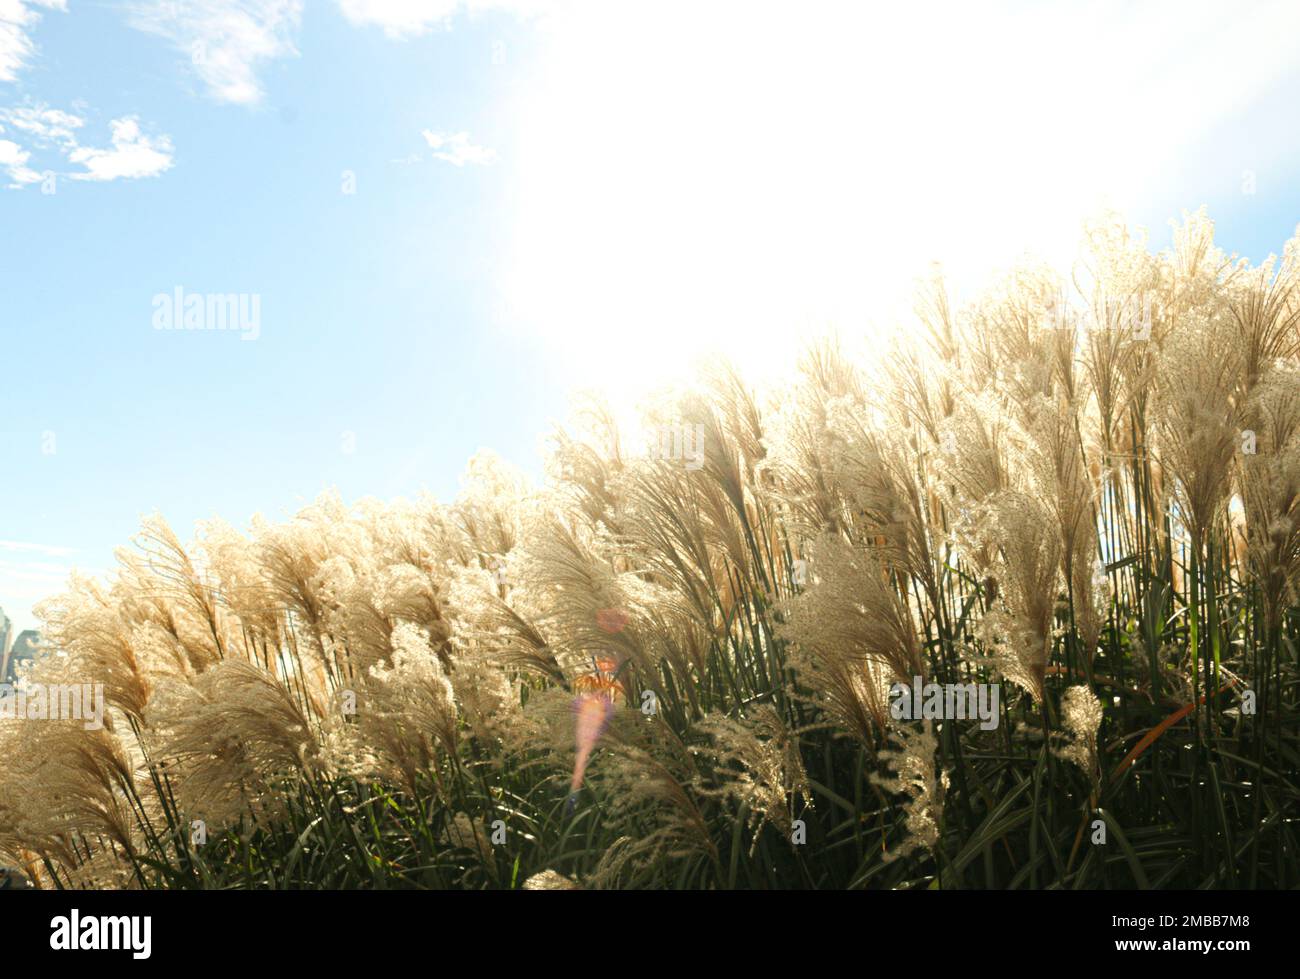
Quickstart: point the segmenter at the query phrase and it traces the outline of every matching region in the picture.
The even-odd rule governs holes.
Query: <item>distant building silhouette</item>
[[[14,642],[5,659],[3,669],[0,673],[0,682],[12,683],[16,681],[18,668],[30,663],[38,653],[40,644],[40,633],[36,630],[23,630]]]
[[[5,682],[8,675],[8,662],[12,636],[12,622],[0,607],[0,682]]]

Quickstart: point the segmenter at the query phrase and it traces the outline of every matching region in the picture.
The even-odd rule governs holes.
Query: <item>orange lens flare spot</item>
[[[608,608],[595,611],[595,617],[596,623],[601,630],[609,634],[614,634],[622,631],[630,620],[630,616],[625,610],[617,608]]]

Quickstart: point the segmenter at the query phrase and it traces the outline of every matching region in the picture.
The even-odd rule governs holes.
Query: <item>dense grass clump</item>
[[[831,341],[812,346],[785,388],[761,393],[722,365],[645,409],[646,447],[635,449],[597,402],[554,439],[546,485],[534,489],[489,456],[475,457],[458,501],[346,505],[328,495],[285,524],[203,525],[189,547],[152,519],[110,583],[78,580],[42,610],[53,649],[27,681],[104,683],[112,726],[97,732],[76,721],[0,720],[0,855],[49,887],[1275,888],[1300,886],[1296,588],[1300,573],[1300,239],[1260,268],[1224,257],[1198,215],[1156,256],[1115,221],[1094,225],[1068,288],[1049,269],[1023,268],[957,313],[937,280],[923,289],[915,323],[878,359],[858,362]],[[894,683],[997,684],[996,712],[988,718],[899,717]]]

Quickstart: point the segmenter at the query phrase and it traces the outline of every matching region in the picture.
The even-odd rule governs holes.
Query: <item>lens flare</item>
[[[612,657],[593,658],[593,671],[575,679],[574,688],[580,692],[574,702],[576,755],[567,810],[572,812],[584,778],[586,768],[596,744],[606,728],[618,704],[626,700],[626,692],[617,677],[620,663]]]

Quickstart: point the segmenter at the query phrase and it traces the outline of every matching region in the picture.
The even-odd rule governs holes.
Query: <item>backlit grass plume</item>
[[[784,384],[760,389],[729,364],[705,364],[695,386],[654,396],[633,433],[596,397],[581,401],[571,428],[555,431],[540,485],[485,452],[473,457],[458,499],[347,503],[328,492],[285,522],[202,523],[188,545],[155,515],[106,581],[77,578],[40,608],[50,649],[0,701],[0,863],[42,887],[883,888],[1300,887],[1296,762],[1300,748],[1300,239],[1257,268],[1216,249],[1209,220],[1197,213],[1176,227],[1172,248],[1158,255],[1113,215],[1088,225],[1079,261],[1068,271],[1025,264],[959,306],[935,270],[917,293],[916,318],[857,357],[844,337],[813,341]],[[993,717],[893,711],[896,683],[956,693],[999,684]],[[101,684],[108,712],[102,730],[19,706],[71,684]],[[1089,844],[1098,809],[1126,845]]]

